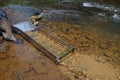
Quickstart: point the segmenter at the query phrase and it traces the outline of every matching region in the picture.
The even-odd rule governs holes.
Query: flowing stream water
[[[54,32],[58,32],[56,33],[60,36],[62,36],[64,42],[64,38],[68,40],[68,42],[71,41],[72,45],[75,45],[76,50],[80,50],[80,54],[86,54],[87,50],[88,47],[88,53],[92,54],[102,55],[102,54],[110,58],[111,59],[107,61],[111,61],[114,60],[113,63],[116,62],[119,66],[120,62],[119,56],[118,56],[113,59],[111,57],[114,55],[110,55],[113,53],[115,55],[119,55],[116,53],[120,53],[120,41],[120,5],[116,4],[109,4],[97,2],[88,2],[88,0],[80,2],[81,3],[74,3],[74,0],[0,0],[0,6],[4,9],[11,8],[13,13],[9,14],[8,13],[8,18],[11,24],[14,24],[22,22],[28,20],[30,16],[37,12],[42,13],[42,17],[45,19],[46,18],[50,20],[52,22],[46,22],[43,24],[50,24],[50,27],[46,29],[47,32],[51,31],[55,28]],[[52,80],[71,80],[62,73],[61,69],[57,68],[59,67],[52,63],[52,61],[50,60],[39,51],[38,51],[26,41],[23,45],[17,45],[13,43],[9,42],[8,41],[9,49],[10,47],[9,52],[8,52],[4,54],[0,54],[0,80]],[[94,62],[93,59],[85,57],[86,61],[84,62],[84,57],[81,57],[81,60],[79,60],[79,56],[75,56],[76,60],[72,59],[71,60],[67,62],[71,64],[66,67],[67,69],[73,62],[73,66],[69,68],[75,67],[77,69],[76,67],[78,66],[78,69],[82,66],[82,70],[87,67],[86,62],[87,62],[89,67],[85,70],[91,70],[92,68],[89,68],[92,63],[89,63],[89,61]],[[98,70],[98,77],[95,73],[95,77],[99,78],[99,72],[101,72],[100,77],[104,72],[105,76],[104,69],[105,71],[108,69],[107,73],[111,73],[114,71],[109,71],[108,67],[111,70],[115,70],[110,68],[112,67],[108,65],[106,70],[106,64],[104,60],[99,60],[99,58],[103,59],[102,58],[98,56],[98,60],[95,60],[99,65],[95,64],[98,66],[98,69],[94,68],[94,64],[93,62],[93,72],[97,72],[95,71]],[[101,35],[98,40],[97,42],[95,37],[91,35],[95,35],[99,33]],[[83,63],[80,67],[77,63],[77,61],[81,63],[80,61],[83,61]],[[103,68],[103,69],[99,69],[100,63]],[[74,71],[69,71],[73,76]],[[75,73],[74,78],[79,78]],[[76,23],[81,28],[76,27]],[[83,72],[79,72],[78,74],[83,74]],[[110,75],[111,78],[111,75],[107,74],[109,79]],[[89,79],[92,80],[97,80],[99,79]],[[67,70],[66,70],[62,72],[66,72],[67,74]],[[101,38],[102,35],[105,39]],[[58,22],[64,22],[62,24]],[[103,80],[101,77],[99,80]],[[79,79],[82,80],[87,80],[85,79]],[[57,24],[58,29],[56,27]],[[84,64],[86,65],[84,66],[82,65]],[[104,80],[108,80],[108,79],[104,79]],[[86,75],[83,76],[87,77]],[[89,51],[90,48],[91,51]],[[76,65],[74,65],[75,62]],[[58,23],[56,24],[57,21]],[[69,23],[67,24],[64,23]],[[71,29],[68,28],[70,27]],[[88,33],[93,33],[91,34]],[[83,49],[84,51],[81,50]]]

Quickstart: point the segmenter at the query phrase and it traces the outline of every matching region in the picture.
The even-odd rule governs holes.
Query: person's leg
[[[3,34],[3,35],[5,39],[12,40],[12,41],[16,41],[16,39],[13,34],[9,23],[7,20],[7,18],[6,20],[5,18],[1,20],[1,23],[0,28],[6,31],[1,33]]]

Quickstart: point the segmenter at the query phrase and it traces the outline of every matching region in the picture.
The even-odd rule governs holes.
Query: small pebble
[[[74,78],[79,79],[79,76],[75,75],[74,74]]]

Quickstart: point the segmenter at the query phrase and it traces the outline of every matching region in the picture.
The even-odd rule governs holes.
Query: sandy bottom
[[[19,45],[12,42],[6,41],[4,41],[4,45],[6,45],[7,52],[1,52],[0,55],[0,80],[120,80],[120,37],[116,35],[112,35],[106,32],[102,32],[98,30],[94,29],[91,29],[91,27],[81,27],[81,25],[70,24],[62,23],[58,23],[46,20],[43,19],[40,23],[40,25],[41,29],[46,31],[53,36],[54,36],[59,39],[74,46],[75,49],[73,53],[71,53],[72,55],[65,57],[61,64],[62,65],[56,65],[53,61],[48,58],[41,52],[36,49],[29,43],[25,40],[24,39],[24,44]],[[20,38],[22,38],[18,35],[14,35]]]

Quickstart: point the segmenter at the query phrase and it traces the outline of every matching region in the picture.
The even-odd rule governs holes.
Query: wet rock
[[[112,5],[106,4],[102,3],[104,4],[102,4],[95,2],[84,2],[83,5],[85,7],[90,7],[97,8],[110,11],[113,12],[118,12],[119,14],[120,10],[118,7]]]
[[[84,9],[88,12],[90,12],[94,15],[98,14],[97,15],[97,17],[103,17],[111,20],[115,22],[120,23],[119,20],[120,22],[120,14],[119,16],[120,10],[118,5],[117,7],[113,5],[106,4],[102,3],[104,4],[101,4],[97,2],[83,2],[83,6],[86,7]]]
[[[120,23],[119,20],[120,22],[120,14],[118,14],[114,13],[110,18],[114,20],[113,21]]]

